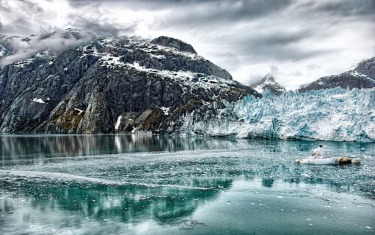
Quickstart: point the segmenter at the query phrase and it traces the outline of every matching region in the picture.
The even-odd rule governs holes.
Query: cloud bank
[[[375,0],[322,0],[318,1],[306,0],[186,0],[92,0],[0,0],[0,34],[13,35],[23,35],[38,34],[68,28],[80,28],[101,36],[136,35],[149,38],[165,35],[178,38],[193,45],[199,54],[229,71],[235,79],[245,84],[249,84],[268,73],[272,73],[278,82],[290,89],[295,89],[301,85],[315,80],[322,76],[339,73],[349,69],[362,60],[375,55]]]

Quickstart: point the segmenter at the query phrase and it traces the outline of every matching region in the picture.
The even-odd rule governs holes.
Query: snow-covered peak
[[[138,37],[131,37],[123,36],[115,38],[96,38],[74,49],[80,52],[82,57],[94,56],[98,58],[100,65],[113,68],[122,68],[127,67],[140,71],[155,74],[160,74],[167,77],[175,77],[177,81],[180,77],[188,77],[193,80],[191,73],[194,78],[207,77],[212,76],[226,80],[232,81],[231,74],[195,53],[190,45],[179,40],[168,38],[168,41],[164,44],[154,40],[150,40]],[[173,42],[181,43],[178,46],[174,45]],[[211,81],[212,85],[216,82]],[[184,75],[189,74],[189,76]]]
[[[282,86],[278,83],[277,83],[272,75],[273,74],[268,74],[261,80],[251,85],[252,88],[258,92],[261,93],[265,92],[266,90],[271,93],[276,95],[280,95],[286,91],[285,87]]]
[[[266,82],[271,83],[275,83],[275,80],[273,76],[271,75],[273,74],[268,73],[267,74],[263,79],[265,82],[266,84]]]

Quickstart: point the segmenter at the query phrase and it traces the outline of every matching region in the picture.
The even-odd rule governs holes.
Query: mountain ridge
[[[338,87],[345,89],[362,88],[371,88],[375,87],[375,57],[372,57],[361,62],[357,65],[355,69],[347,71],[337,75],[324,76],[313,82],[304,86],[302,86],[297,90],[300,92],[305,92],[311,90],[328,89]]]

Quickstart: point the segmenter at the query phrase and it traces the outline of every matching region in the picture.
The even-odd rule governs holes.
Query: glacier
[[[194,135],[199,134],[211,136],[232,136],[238,138],[258,138],[312,140],[335,141],[344,141],[375,142],[375,88],[369,89],[354,89],[350,90],[338,88],[323,90],[315,90],[303,93],[295,91],[290,91],[285,93],[280,96],[275,96],[268,92],[264,93],[262,98],[256,98],[252,96],[247,96],[240,100],[232,103],[226,102],[225,107],[219,110],[217,115],[209,115],[205,114],[204,117],[198,117],[195,111],[186,115],[183,119],[183,124],[181,128],[181,133]],[[213,104],[206,104],[213,106]]]

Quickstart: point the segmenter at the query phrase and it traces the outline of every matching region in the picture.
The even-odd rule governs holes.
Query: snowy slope
[[[263,137],[267,138],[290,139],[308,139],[342,141],[352,141],[375,142],[375,88],[369,89],[361,89],[346,90],[339,88],[334,89],[311,91],[305,93],[291,92],[287,92],[280,96],[274,96],[268,93],[262,98],[257,99],[249,96],[235,103],[227,104],[226,108],[222,109],[217,117],[212,117],[195,122],[194,114],[191,114],[185,118],[185,128],[187,133],[197,133],[218,136],[227,136],[232,135],[241,138]]]
[[[353,89],[354,88],[370,88],[375,87],[375,57],[365,60],[358,64],[358,65],[355,69],[336,75],[332,75],[323,77],[307,85],[305,85],[299,88],[299,92],[303,92],[311,90],[328,89],[337,87]]]

